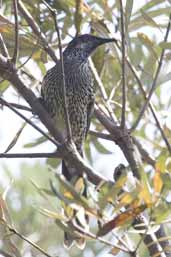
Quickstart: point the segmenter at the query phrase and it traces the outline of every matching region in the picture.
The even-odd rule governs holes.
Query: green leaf
[[[70,194],[68,195],[72,195],[72,202],[77,204],[83,207],[84,207],[84,208],[88,213],[96,216],[97,215],[97,211],[89,206],[88,201],[88,199],[87,199],[83,196],[79,194],[76,190],[73,185],[66,180],[63,175],[57,174],[56,173],[56,177],[60,183],[61,186],[67,191],[64,191]]]
[[[43,136],[42,136],[38,138],[33,142],[29,143],[28,143],[24,145],[24,148],[29,148],[37,146],[45,142],[46,142],[47,139]]]
[[[56,220],[58,220],[66,222],[66,220],[65,216],[64,216],[60,213],[52,211],[49,210],[44,208],[39,208],[41,209],[38,209],[40,213],[44,215],[45,216],[52,218]]]
[[[9,81],[5,80],[3,80],[0,84],[0,94],[3,94],[6,90],[6,88],[7,90],[10,85]]]
[[[139,39],[143,44],[149,51],[150,52],[152,52],[154,57],[155,57],[156,61],[158,58],[158,56],[155,49],[155,45],[153,41],[151,41],[151,40],[146,34],[142,33],[137,33]]]
[[[142,10],[144,9],[142,9],[140,10],[143,18],[144,18],[145,22],[147,22],[147,24],[153,26],[151,27],[156,27],[157,28],[162,32],[160,27],[155,21],[155,20],[150,17],[147,13]]]
[[[56,158],[47,158],[46,163],[46,164],[55,169],[56,168],[58,167],[61,161],[60,159]]]
[[[133,6],[133,0],[127,0],[126,3],[125,13],[126,13],[125,19],[126,27],[128,27],[130,20],[132,12]]]
[[[29,32],[22,30],[23,34],[21,36],[19,33],[19,53],[20,57],[23,57],[31,55],[33,52],[33,51],[35,52],[40,49],[40,44],[38,44],[38,43],[31,33],[27,33]],[[1,32],[4,39],[5,43],[10,55],[14,54],[13,53],[14,47],[15,45],[14,40],[15,32],[15,28],[13,23],[5,22],[7,23],[3,23],[3,24],[0,28],[0,32]],[[1,20],[3,19],[1,15],[0,16],[0,25],[2,21]]]
[[[122,189],[127,179],[127,177],[124,173],[123,175],[121,175],[119,179],[114,183],[116,184],[107,183],[107,182],[102,185],[99,190],[99,196],[98,194],[99,199],[99,203],[100,209],[104,209],[108,203],[112,203],[115,202],[116,199],[119,192],[121,192]]]
[[[90,137],[87,137],[87,139],[84,146],[84,150],[87,158],[90,162],[92,165],[93,163],[93,159],[91,146],[91,142]]]
[[[148,26],[146,25],[151,26],[148,24],[144,23],[144,19],[142,15],[139,15],[137,18],[137,14],[133,20],[132,18],[129,26],[129,32],[134,31],[141,28],[141,27]],[[148,12],[148,16],[150,16],[152,18],[158,17],[162,15],[166,15],[167,16],[169,15],[171,11],[171,7],[166,7],[168,8],[159,8],[156,10],[150,11]],[[162,29],[164,27],[165,29],[166,25],[166,24],[163,25],[162,23],[159,25]]]
[[[56,1],[53,1],[53,6],[58,10],[62,10],[66,12],[68,16],[69,15],[71,14],[70,9],[70,7],[74,7],[75,5],[75,1],[73,0],[68,0],[66,1],[60,0]]]
[[[146,3],[145,4],[145,5],[140,8],[144,10],[142,11],[148,11],[148,10],[153,8],[154,7],[158,7],[156,6],[164,2],[166,0],[154,0],[156,1],[152,0]],[[136,14],[140,11],[138,10],[138,11],[134,13]]]
[[[16,134],[6,149],[4,153],[6,153],[12,149],[14,147],[18,140],[20,136],[23,131],[23,130],[27,124],[27,122],[24,122],[21,127]]]
[[[171,49],[171,42],[163,42],[165,41],[161,42],[160,41],[159,46],[163,49]]]
[[[160,86],[165,83],[171,80],[171,72],[170,72],[166,74],[165,73],[161,73],[159,76],[158,81],[158,85],[160,85]],[[160,99],[161,88],[162,87],[158,88],[157,87],[156,93],[158,89],[159,91],[159,95],[158,96]],[[159,108],[161,108],[160,106]]]
[[[171,210],[171,206],[170,204],[166,204],[162,203],[157,207],[159,208],[154,209],[154,214],[153,214],[155,218],[156,224],[160,224],[159,225],[165,221],[167,220],[170,215]]]
[[[50,190],[40,187],[36,182],[31,179],[30,181],[31,183],[39,194],[40,195],[45,199],[47,200],[47,198],[48,200],[47,195],[54,196],[54,193]]]

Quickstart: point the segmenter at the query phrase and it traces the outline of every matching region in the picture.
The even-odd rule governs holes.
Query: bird
[[[78,152],[83,158],[83,146],[90,126],[91,118],[93,114],[95,99],[95,88],[94,81],[88,59],[96,49],[98,47],[106,43],[114,42],[116,40],[112,38],[104,38],[89,34],[83,34],[77,36],[71,40],[63,52],[63,57],[64,75],[66,91],[66,99],[68,106],[68,113],[70,125],[71,126],[72,138]],[[48,70],[43,80],[41,90],[41,102],[54,121],[58,129],[67,141],[67,133],[65,121],[64,103],[63,90],[62,73],[60,60],[49,70]],[[80,177],[80,172],[73,168],[68,167],[66,163],[62,160],[62,173],[67,181],[73,181],[73,177]],[[75,240],[82,249],[85,244],[85,240],[80,237],[76,238],[65,232],[64,233],[64,245],[69,249],[72,245]],[[84,194],[86,197],[86,190],[84,190]]]

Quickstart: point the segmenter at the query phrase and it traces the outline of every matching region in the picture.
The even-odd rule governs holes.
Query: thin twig
[[[9,104],[13,107],[21,110],[32,112],[32,109],[28,107],[23,105],[10,102],[7,103]],[[2,103],[0,98],[0,104],[3,106],[8,106],[6,103],[6,101],[2,101],[4,102]]]
[[[60,157],[58,153],[0,153],[0,158],[56,158]]]
[[[157,114],[152,104],[149,101],[149,107],[158,128],[165,143],[167,147],[170,154],[171,154],[171,146],[168,140],[166,135],[165,134],[161,124],[160,123],[159,118],[158,120]],[[138,76],[136,71],[127,58],[126,62],[127,61],[128,66],[130,69],[135,78],[136,79],[141,91],[143,94],[145,100],[147,100],[147,96],[141,81]],[[130,130],[130,133],[132,133],[135,129],[134,124]]]
[[[59,44],[60,62],[61,67],[62,83],[63,94],[64,108],[65,123],[67,132],[68,141],[70,142],[72,139],[72,134],[70,122],[69,118],[68,109],[68,103],[66,95],[66,91],[65,76],[64,66],[63,57],[62,48],[61,39],[60,35],[59,28],[57,20],[57,12],[56,10],[51,8],[46,2],[47,1],[42,0],[51,13],[54,20],[55,27],[57,34]]]
[[[107,134],[102,132],[91,130],[89,130],[89,134],[96,137],[107,140],[112,141],[113,141],[113,139],[111,135],[112,134]]]
[[[170,154],[171,152],[171,146],[166,136],[162,127],[155,111],[154,108],[150,102],[149,100],[149,107],[151,111],[157,126],[160,132],[163,139],[164,140],[169,152]],[[126,62],[131,71],[135,78],[143,94],[145,100],[147,101],[147,98],[146,93],[143,87],[141,80],[139,78],[135,69],[132,65],[128,59],[129,58],[125,58],[126,60]],[[134,124],[129,130],[131,134],[134,130],[135,130],[137,126],[134,126]],[[117,48],[121,51],[121,48],[117,41],[116,44]]]
[[[134,137],[132,137],[133,142],[136,146],[137,147],[142,159],[142,160],[151,165],[154,167],[155,167],[156,162],[144,148],[140,142]]]
[[[13,56],[11,61],[14,63],[15,66],[18,58],[19,46],[19,31],[18,16],[18,0],[13,0],[14,13],[15,23],[15,38],[14,51]]]
[[[109,102],[109,98],[108,97],[104,86],[101,79],[93,62],[91,58],[89,60],[90,67],[91,69],[97,84],[101,94],[104,101],[104,103],[109,114],[112,120],[116,123],[116,118]]]
[[[7,57],[5,58],[9,59],[9,55],[8,50],[5,43],[1,33],[0,34],[0,48],[4,57]]]
[[[121,127],[124,128],[125,128],[125,122],[126,106],[126,71],[125,50],[125,27],[124,16],[124,12],[123,7],[122,0],[120,0],[120,6],[121,22],[121,35],[122,43],[121,41],[122,47],[122,106],[121,123]]]
[[[18,68],[18,70],[19,70],[25,66],[33,56],[34,52],[35,53],[37,45],[39,44],[39,39],[38,37],[37,43],[36,43],[34,48],[32,49],[31,53],[28,57]]]
[[[40,247],[36,244],[24,236],[16,230],[16,229],[5,222],[4,222],[5,224],[8,228],[10,232],[16,235],[21,239],[28,243],[28,244],[32,246],[36,249],[43,254],[48,257],[53,257],[46,252]]]
[[[66,90],[65,79],[65,75],[63,59],[62,49],[61,40],[58,24],[57,22],[56,11],[54,11],[54,17],[55,25],[58,37],[59,45],[60,59],[62,75],[62,79],[63,93],[64,106],[65,120],[67,132],[68,141],[71,141],[72,139],[72,134],[70,122],[69,118],[68,109],[68,103],[66,95]]]
[[[39,27],[38,25],[33,18],[22,2],[21,0],[18,0],[18,6],[19,10],[22,14],[29,25],[30,26],[37,37],[40,38],[40,42],[41,42],[45,50],[56,64],[58,60],[53,49],[51,48],[46,39],[46,36],[41,32]]]
[[[31,81],[32,82],[37,81],[37,78],[34,77],[33,74],[31,74],[25,70],[23,69],[20,70],[21,74],[22,74],[26,75]],[[20,66],[17,68],[20,69]],[[22,67],[22,64],[21,65]],[[39,81],[39,83],[40,83],[40,82]]]
[[[46,133],[36,125],[27,118],[22,114],[18,111],[6,101],[4,99],[0,98],[0,104],[1,102],[4,106],[5,105],[14,112],[20,117],[24,120],[30,125],[36,129],[38,131],[50,141],[58,147],[59,146],[57,142],[53,139],[46,134],[48,133]]]
[[[141,120],[141,119],[144,114],[144,113],[148,106],[153,93],[156,88],[157,84],[157,80],[161,69],[164,55],[165,51],[165,49],[163,49],[161,53],[158,65],[154,78],[149,94],[145,103],[141,110],[137,119],[133,125],[131,129],[132,130],[134,130],[138,125]],[[169,20],[166,32],[164,39],[164,42],[167,42],[169,33],[170,32],[171,22],[171,15],[170,13]]]

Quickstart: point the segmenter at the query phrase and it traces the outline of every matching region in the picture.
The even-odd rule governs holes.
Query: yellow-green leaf
[[[142,9],[140,10],[142,15],[144,19],[147,23],[148,24],[159,29],[160,29],[161,32],[160,26],[156,23],[154,19],[151,18],[153,17],[151,17]]]
[[[153,180],[154,186],[154,191],[157,195],[160,194],[161,190],[163,186],[163,182],[161,176],[161,172],[158,168],[157,170],[156,168],[155,173]]]
[[[146,34],[142,33],[137,33],[137,35],[139,39],[148,50],[153,53],[153,55],[157,61],[158,57],[158,56],[155,50],[155,46],[153,41],[151,41],[151,40]]]

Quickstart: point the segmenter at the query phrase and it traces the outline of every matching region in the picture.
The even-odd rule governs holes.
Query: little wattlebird
[[[88,58],[99,45],[115,41],[114,39],[106,38],[102,38],[87,34],[86,34],[75,37],[69,44],[63,53],[63,58],[66,92],[66,100],[68,104],[68,112],[72,135],[72,138],[80,155],[83,156],[83,144],[89,129],[91,117],[92,117],[95,98],[95,91],[92,74],[89,65]],[[65,123],[64,108],[63,87],[61,65],[59,60],[55,66],[48,71],[43,80],[41,92],[41,101],[47,111],[54,120],[56,125],[63,135],[67,138],[67,133]],[[80,178],[80,172],[67,166],[67,164],[62,161],[62,173],[68,181],[73,181],[74,177]],[[65,233],[64,245],[69,248],[75,240],[77,244],[81,249],[85,245],[84,238],[73,236],[69,233]],[[84,194],[86,197],[86,191],[84,190]]]

